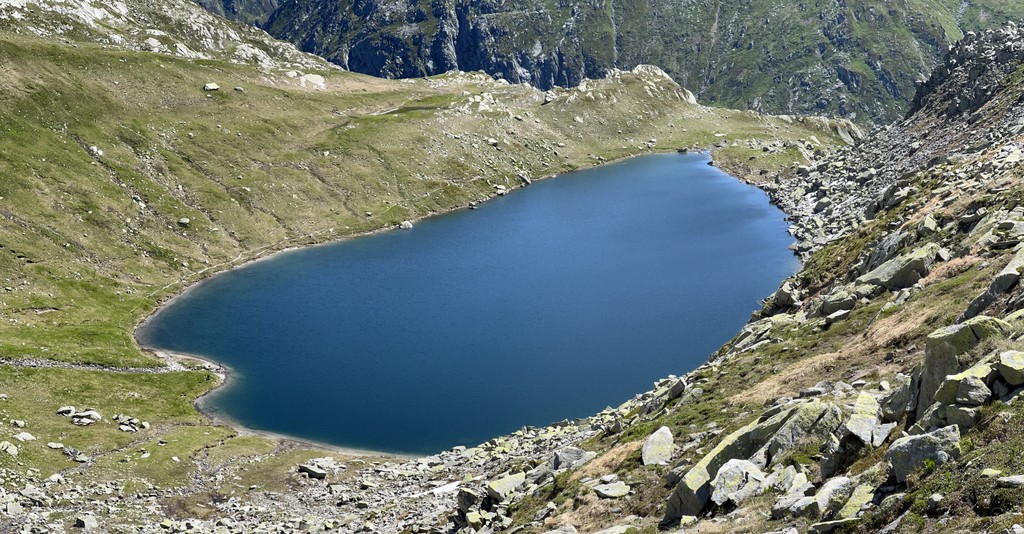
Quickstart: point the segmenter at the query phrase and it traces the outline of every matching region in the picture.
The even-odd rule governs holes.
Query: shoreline
[[[169,366],[181,371],[205,370],[220,380],[215,386],[193,400],[193,405],[199,413],[210,420],[212,424],[226,426],[236,430],[240,436],[257,436],[271,438],[326,451],[356,457],[381,457],[395,459],[414,459],[420,455],[345,447],[270,431],[252,429],[237,421],[204,407],[203,400],[224,387],[233,372],[229,367],[199,355],[181,353],[160,349],[145,349],[166,362]],[[182,365],[182,362],[195,362],[200,364],[199,368]]]
[[[165,309],[194,290],[201,284],[220,274],[272,259],[279,255],[310,248],[324,246],[395,230],[398,226],[388,226],[305,244],[290,245],[279,249],[274,246],[291,240],[268,246],[263,250],[246,251],[257,255],[240,262],[244,252],[235,260],[211,266],[194,274],[201,277],[193,282],[180,281],[167,285],[162,289],[188,283],[178,291],[159,300],[153,310],[135,324],[132,330],[132,340],[142,352],[153,356],[168,366],[176,365],[182,370],[189,370],[180,361],[202,362],[202,367],[219,377],[219,382],[213,387],[194,399],[192,403],[196,410],[213,424],[227,426],[238,431],[240,435],[257,435],[302,444],[307,444],[315,448],[363,457],[374,456],[397,458],[417,458],[424,455],[406,455],[397,453],[350,448],[317,442],[285,434],[248,428],[242,424],[205,407],[202,401],[226,386],[231,375],[231,368],[205,355],[185,354],[149,346],[141,342],[138,333]],[[608,161],[600,161],[589,167],[579,167],[562,172],[542,176],[531,181],[541,181],[584,169],[620,162],[647,155],[677,153],[669,149],[634,154]],[[407,220],[415,223],[431,217],[449,214],[468,209],[469,205],[459,205],[452,208],[431,213]],[[295,238],[315,239],[317,235],[328,233],[328,229]],[[706,149],[698,152],[711,158],[711,151]],[[501,195],[495,194],[478,203],[490,201]],[[529,186],[524,184],[509,191],[514,192]]]
[[[240,262],[236,260],[215,265],[198,272],[202,277],[184,287],[179,291],[159,301],[154,309],[135,325],[132,331],[132,339],[141,351],[152,355],[170,366],[175,365],[182,370],[195,369],[181,365],[183,361],[201,362],[201,367],[219,378],[219,382],[215,386],[194,399],[192,403],[196,410],[213,424],[227,426],[238,431],[240,435],[250,435],[261,436],[309,446],[327,451],[363,457],[373,456],[412,459],[423,455],[369,450],[333,445],[279,433],[248,428],[243,424],[206,407],[203,401],[222,388],[226,387],[232,373],[229,367],[205,355],[185,354],[149,346],[140,341],[139,332],[164,310],[179,299],[186,296],[200,285],[218,275],[234,270],[271,259],[280,255],[300,250],[329,245],[386,232],[398,230],[398,226],[387,226],[303,245],[292,245],[277,249],[270,245],[254,257]],[[759,184],[734,174],[727,169],[715,164],[713,146],[700,149],[691,149],[685,153],[672,149],[643,152],[608,161],[601,161],[589,167],[581,167],[558,173],[546,175],[532,181],[542,181],[580,170],[618,163],[639,157],[658,154],[700,155],[707,158],[707,164],[737,180],[767,193]],[[449,209],[426,214],[409,220],[414,223],[433,217],[470,209],[465,204]],[[325,230],[302,237],[313,240],[317,234],[329,232]],[[494,194],[480,203],[490,201],[502,195]],[[513,192],[529,187],[524,184],[509,191]],[[769,194],[769,203],[778,207]]]

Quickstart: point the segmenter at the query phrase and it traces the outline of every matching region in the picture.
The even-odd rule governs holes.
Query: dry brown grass
[[[578,472],[574,474],[571,480],[576,481],[586,477],[597,478],[614,472],[621,463],[629,456],[641,448],[643,444],[639,441],[619,445],[614,447],[604,454],[583,466]]]
[[[626,508],[624,501],[631,497],[619,500],[601,499],[591,489],[584,489],[571,500],[564,504],[562,513],[545,521],[543,530],[551,530],[563,526],[573,526],[581,532],[592,532],[608,526],[610,521],[615,519],[618,514],[612,512],[613,508]],[[596,478],[615,472],[619,465],[642,447],[642,442],[636,441],[617,446],[587,464],[573,475],[571,480],[578,481],[584,478]]]
[[[947,262],[941,264],[934,269],[924,278],[919,283],[924,287],[945,280],[955,277],[967,271],[983,260],[982,258],[974,255],[970,255],[959,258],[954,258]]]
[[[925,310],[919,310],[917,306],[911,304],[900,312],[873,322],[861,335],[851,338],[840,350],[812,355],[792,363],[773,375],[768,375],[764,380],[750,388],[727,399],[730,404],[739,405],[746,403],[762,403],[784,396],[792,396],[822,380],[856,380],[874,371],[883,376],[907,370],[899,361],[886,362],[885,357],[890,348],[908,342],[910,337],[928,321],[929,317]]]

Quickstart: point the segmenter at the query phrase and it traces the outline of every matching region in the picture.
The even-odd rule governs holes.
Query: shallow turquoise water
[[[798,268],[782,213],[768,203],[766,195],[707,165],[706,155],[661,154],[642,157],[545,180],[480,206],[418,222],[414,228],[285,253],[209,279],[164,309],[137,332],[145,346],[209,356],[233,369],[230,383],[207,398],[204,405],[248,427],[343,446],[404,453],[432,453],[459,444],[472,445],[519,428],[590,415],[648,389],[655,379],[692,370],[737,332],[762,299]]]

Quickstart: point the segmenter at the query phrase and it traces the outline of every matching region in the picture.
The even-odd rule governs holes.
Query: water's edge
[[[184,370],[195,370],[197,361],[201,370],[206,370],[218,378],[218,383],[193,400],[193,406],[214,425],[228,426],[242,435],[263,436],[340,454],[364,457],[373,456],[400,459],[417,458],[423,454],[373,450],[340,446],[281,433],[250,428],[215,409],[208,407],[206,403],[213,394],[228,385],[233,372],[230,367],[206,355],[177,352],[145,345],[139,338],[140,331],[175,302],[187,296],[204,282],[218,275],[293,252],[331,245],[347,241],[398,230],[397,226],[388,226],[367,231],[316,241],[318,233],[292,238],[281,243],[305,239],[314,241],[307,244],[292,245],[277,249],[272,245],[253,251],[255,256],[239,261],[244,252],[235,260],[210,267],[199,273],[200,277],[178,291],[161,299],[151,312],[135,325],[132,338],[140,350],[164,362],[169,367]],[[532,180],[540,181],[579,171],[591,169],[655,154],[671,154],[677,151],[664,150],[639,153],[594,165],[543,176]],[[469,209],[465,204],[408,219],[416,222]],[[725,168],[715,167],[731,178],[766,193],[757,183],[734,175]],[[694,153],[705,157],[708,165],[714,166],[713,151],[709,149]],[[514,194],[527,187],[521,186],[511,190],[508,194]],[[772,205],[778,207],[769,195],[767,201]],[[484,201],[493,200],[498,195],[494,195]],[[194,365],[182,365],[191,361]]]

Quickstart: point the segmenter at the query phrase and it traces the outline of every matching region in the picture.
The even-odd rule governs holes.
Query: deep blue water
[[[391,232],[286,253],[213,277],[168,306],[137,332],[142,345],[207,356],[232,368],[230,383],[204,400],[206,407],[248,427],[342,446],[394,452],[433,453],[458,444],[472,445],[525,426],[591,415],[649,388],[655,379],[692,370],[739,330],[759,302],[799,267],[782,213],[768,203],[766,195],[707,165],[703,155],[662,154],[642,157],[545,180],[479,207],[419,221],[413,230]]]

